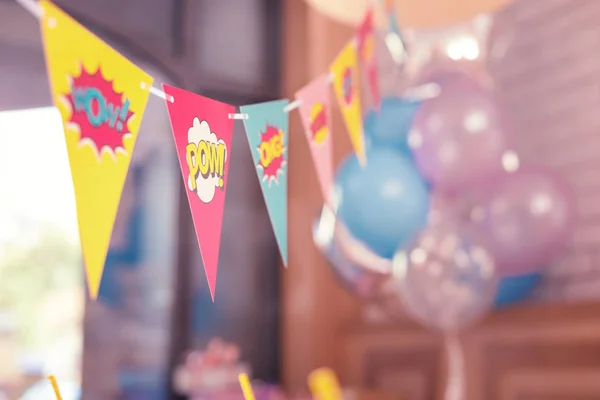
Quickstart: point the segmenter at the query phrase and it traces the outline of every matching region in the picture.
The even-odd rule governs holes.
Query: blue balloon
[[[387,97],[382,100],[381,109],[378,111],[373,110],[368,113],[364,120],[364,128],[367,147],[374,145],[387,146],[395,148],[405,154],[411,154],[407,141],[407,137],[412,125],[414,116],[420,105],[420,102],[401,98],[391,97]]]
[[[336,178],[336,191],[339,195],[338,217],[343,221],[354,237],[370,247],[372,251],[382,257],[391,259],[397,249],[405,245],[422,228],[426,225],[429,206],[429,193],[426,183],[412,162],[403,154],[390,148],[375,146],[367,149],[367,165],[362,167],[354,154],[347,158],[337,171]]]
[[[541,279],[541,274],[537,273],[528,274],[517,276],[511,276],[503,278],[500,282],[495,300],[495,307],[505,307],[523,300],[528,297],[533,290],[539,283]]]

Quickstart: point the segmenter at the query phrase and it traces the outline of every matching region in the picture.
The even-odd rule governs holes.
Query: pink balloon
[[[481,86],[467,80],[458,78],[452,81],[445,80],[440,84],[441,91],[438,97],[423,102],[416,115],[409,138],[409,143],[419,169],[430,182],[445,190],[457,190],[487,175],[501,170],[501,158],[508,145],[504,132],[506,124],[501,112],[491,94]]]
[[[498,272],[505,275],[516,275],[529,273],[542,269],[565,249],[572,234],[575,214],[575,202],[567,185],[554,175],[540,169],[521,169],[515,173],[502,175],[496,179],[490,179],[479,188],[483,198],[482,205],[472,213],[475,229],[485,240],[488,248],[496,261]]]

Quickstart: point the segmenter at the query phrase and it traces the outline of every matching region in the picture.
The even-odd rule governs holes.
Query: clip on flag
[[[233,129],[233,119],[229,116],[236,110],[233,106],[177,88],[163,84],[163,90],[172,101],[166,101],[179,161],[193,220],[211,296],[214,302],[218,264],[223,214],[231,152],[231,145]]]
[[[346,45],[332,64],[330,68],[333,79],[333,86],[350,138],[353,148],[362,166],[366,164],[365,142],[363,133],[360,96],[359,89],[360,85],[356,47],[353,40]]]
[[[287,240],[287,182],[288,138],[289,118],[288,114],[284,109],[288,104],[290,100],[284,99],[269,102],[244,106],[240,107],[241,113],[247,116],[244,123],[252,156],[256,165],[259,181],[269,215],[284,264],[287,268],[288,261]]]
[[[97,298],[114,223],[128,169],[149,95],[149,91],[141,86],[151,87],[153,79],[143,71],[86,29],[50,1],[42,0],[41,28],[52,98],[61,115],[65,133],[65,138],[74,188],[80,237],[89,293],[92,300]]]
[[[324,199],[327,204],[330,204],[330,194],[333,183],[333,144],[331,132],[331,107],[329,74],[325,74],[317,78],[296,93],[296,98],[298,102],[300,115],[304,126],[306,136],[312,156],[316,172]]]

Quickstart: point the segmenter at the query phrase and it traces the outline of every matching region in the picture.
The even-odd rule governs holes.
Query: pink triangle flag
[[[296,93],[296,98],[300,103],[299,110],[304,127],[307,139],[310,147],[315,168],[325,202],[330,203],[330,196],[333,180],[333,148],[331,132],[331,114],[330,89],[329,74],[324,74],[311,82]]]
[[[233,127],[234,122],[228,115],[235,112],[235,107],[177,88],[162,84],[166,96],[166,101],[182,175],[184,182],[211,296],[214,302],[224,205],[228,175]]]

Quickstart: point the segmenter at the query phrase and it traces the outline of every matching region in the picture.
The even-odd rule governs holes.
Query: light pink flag
[[[330,194],[333,181],[333,147],[331,133],[331,118],[330,89],[329,74],[324,74],[311,82],[296,93],[296,98],[300,103],[299,109],[302,121],[304,125],[306,135],[311,151],[315,167],[325,203],[330,203]]]

